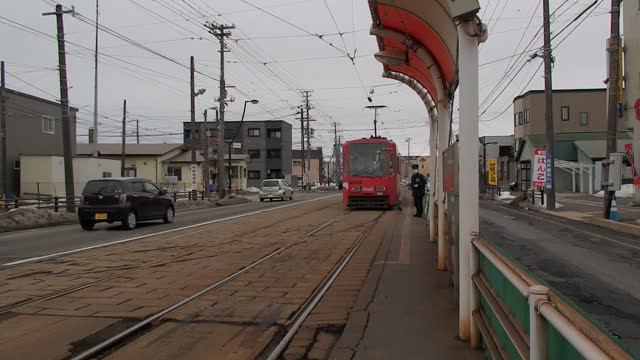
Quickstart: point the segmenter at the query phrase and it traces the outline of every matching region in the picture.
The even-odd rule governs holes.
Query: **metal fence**
[[[76,207],[80,205],[80,197],[44,196],[37,196],[7,199],[0,199],[0,212],[7,212],[14,209],[29,207],[46,210],[52,210],[56,212],[65,211],[67,204],[72,201]],[[203,191],[196,192],[188,191],[174,191],[167,194],[172,197],[174,202],[184,200],[203,200],[207,199],[207,194]],[[216,197],[216,194],[210,193],[209,198]]]
[[[473,313],[473,318],[477,326],[484,346],[492,359],[528,359],[533,360],[552,359],[633,359],[634,355],[614,336],[581,314],[577,306],[559,295],[546,284],[531,275],[519,266],[491,242],[475,237],[472,243],[473,257],[478,260],[476,272],[472,279],[473,293],[477,301],[477,306]]]

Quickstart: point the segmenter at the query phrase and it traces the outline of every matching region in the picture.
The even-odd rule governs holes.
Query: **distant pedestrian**
[[[425,193],[425,189],[427,185],[427,180],[424,175],[418,172],[418,164],[412,165],[412,170],[411,183],[412,193],[416,210],[414,217],[422,217],[423,212],[424,210],[423,205],[423,201]]]

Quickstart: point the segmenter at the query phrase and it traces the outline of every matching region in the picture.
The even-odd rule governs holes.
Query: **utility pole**
[[[224,54],[228,51],[225,46],[225,39],[231,36],[231,32],[227,31],[228,30],[235,29],[236,26],[211,23],[206,25],[210,33],[218,39],[220,44],[220,70],[219,93],[219,103],[218,140],[217,173],[219,196],[221,200],[225,195],[225,179],[226,173],[224,169],[224,133],[225,110],[226,102],[226,86],[224,68],[225,63],[224,58]]]
[[[124,177],[126,176],[125,172],[126,168],[125,162],[126,158],[126,116],[127,112],[126,107],[127,107],[127,103],[126,98],[123,102],[123,110],[122,127],[122,131],[121,158],[121,176]]]
[[[547,209],[551,210],[555,209],[556,201],[555,191],[554,144],[554,129],[553,106],[553,95],[552,68],[553,60],[551,42],[550,15],[550,9],[549,0],[543,0],[544,38],[544,56],[545,78],[545,127],[546,147],[547,161],[546,165],[547,171],[547,177],[551,176],[551,180],[547,178],[546,190],[547,194]]]
[[[207,110],[204,110],[204,122],[201,130],[201,134],[204,153],[203,175],[204,183],[203,181],[204,187],[204,191],[208,199],[210,194],[209,189],[209,178],[210,180],[209,171],[209,137],[207,123]]]
[[[3,60],[0,63],[0,126],[1,148],[0,146],[1,156],[0,165],[2,169],[1,179],[0,179],[2,186],[2,194],[5,199],[8,192],[7,188],[9,183],[7,164],[7,137],[6,114],[6,94],[5,71],[5,64]]]
[[[413,138],[406,138],[405,140],[407,143],[408,148],[407,152],[407,156],[409,159],[410,155],[410,147],[412,139]]]
[[[139,144],[140,144],[140,138],[139,125],[139,121],[141,120],[132,120],[136,122],[136,143]]]
[[[303,186],[306,190],[305,179],[306,162],[305,145],[305,133],[304,114],[304,110],[301,106],[300,113],[301,135],[301,141],[302,163],[302,176]]]
[[[333,123],[334,127],[334,149],[333,156],[334,160],[333,167],[333,178],[335,183],[339,182],[338,181],[338,168],[339,148],[338,141],[337,128],[338,124],[339,123],[335,122]]]
[[[192,199],[197,200],[197,188],[193,186],[194,170],[197,166],[196,151],[196,139],[194,135],[196,130],[195,115],[195,99],[196,95],[195,88],[195,63],[194,56],[190,56],[190,107],[191,133],[190,139],[191,151],[191,166],[190,177],[192,180]]]
[[[620,39],[620,0],[611,0],[611,36],[608,49],[609,53],[608,99],[607,116],[607,160],[611,154],[616,152],[617,146],[617,115],[619,71]],[[609,190],[607,185],[605,185],[604,194],[603,218],[609,219],[612,202],[615,192]],[[605,184],[608,184],[611,180],[608,175],[608,171],[603,171],[603,177]]]
[[[94,123],[92,153],[93,157],[96,158],[98,157],[98,50],[99,28],[98,22],[99,18],[99,0],[96,0],[96,9],[95,32],[95,38],[94,69],[94,112],[93,116]]]
[[[61,4],[55,6],[56,12],[44,13],[43,16],[55,15],[57,22],[58,57],[59,63],[59,74],[61,98],[61,121],[63,137],[64,168],[65,178],[65,189],[66,197],[71,199],[75,198],[73,166],[73,158],[71,142],[71,132],[69,114],[68,84],[67,77],[66,55],[64,33],[63,15],[74,11],[63,11]],[[66,201],[67,212],[71,213],[75,213],[75,201]]]

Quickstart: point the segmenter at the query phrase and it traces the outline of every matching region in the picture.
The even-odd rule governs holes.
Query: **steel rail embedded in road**
[[[134,237],[101,244],[66,251],[30,258],[2,264],[2,266],[9,266],[29,263],[65,255],[72,254],[88,250],[139,240],[155,236],[167,234],[212,224],[240,218],[291,207],[322,200],[341,195],[342,194],[335,194],[329,196],[297,202],[292,204],[284,205],[266,209],[240,214],[223,218],[173,229],[147,234]]]
[[[268,355],[267,360],[274,360],[278,358],[286,348],[304,322],[314,309],[349,262],[364,240],[372,230],[384,213],[383,213],[370,220],[369,226],[363,231],[349,251],[338,264],[338,266],[334,269],[330,275],[321,286],[320,290],[314,295],[312,295],[311,301],[302,309],[291,327],[273,351]]]
[[[200,251],[216,246],[224,245],[237,240],[239,238],[256,231],[251,229],[250,231],[241,233],[219,242],[209,243],[205,245],[193,245],[188,247],[192,248],[187,252],[172,256],[168,258],[137,266],[132,267],[125,270],[82,285],[66,289],[38,298],[21,302],[3,307],[0,307],[0,316],[17,308],[59,298],[103,283],[126,275],[134,271],[142,270],[151,267],[156,267],[162,265],[169,264],[180,259],[194,254]],[[302,216],[307,215],[303,213],[293,217],[274,222],[271,226]],[[191,235],[198,232],[193,232],[182,235],[185,236]],[[312,233],[305,235],[309,237]]]
[[[302,238],[277,249],[217,282],[170,306],[106,340],[72,358],[72,360],[82,360],[87,359],[107,349],[154,322],[171,312],[198,298],[207,293],[220,287],[271,258],[288,249],[300,243],[310,236],[320,231],[335,222],[338,219],[334,219],[320,226],[309,233],[305,234]]]

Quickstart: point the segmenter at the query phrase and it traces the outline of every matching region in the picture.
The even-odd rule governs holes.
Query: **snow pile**
[[[633,196],[634,189],[632,184],[625,184],[621,186],[621,190],[620,191],[616,191],[615,195],[619,198],[632,198]],[[604,191],[601,191],[597,193],[592,196],[602,198],[604,197]]]
[[[512,200],[516,198],[515,196],[511,195],[511,193],[507,191],[503,191],[499,197],[498,196],[499,200]]]
[[[261,190],[255,187],[248,187],[246,190],[246,192],[253,193],[259,193],[260,191]]]
[[[53,211],[38,209],[34,207],[21,207],[23,208],[13,209],[6,213],[0,214],[0,232],[4,232],[27,229],[61,225],[70,224],[77,222],[76,214],[71,214],[62,211],[57,213]]]
[[[249,199],[241,196],[238,196],[234,194],[229,194],[227,197],[221,200],[216,202],[217,207],[218,206],[222,206],[235,205],[248,203],[253,202]]]

